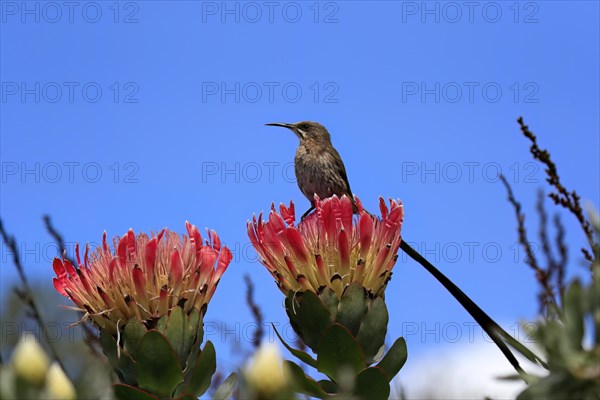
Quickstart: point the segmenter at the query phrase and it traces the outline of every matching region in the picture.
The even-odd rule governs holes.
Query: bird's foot
[[[301,216],[301,222],[314,210],[316,209],[314,208],[316,207],[312,206]]]

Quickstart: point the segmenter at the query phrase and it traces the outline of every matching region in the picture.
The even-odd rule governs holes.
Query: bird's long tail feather
[[[407,243],[403,240],[401,243],[400,248],[413,259],[420,264],[444,286],[491,338],[521,377],[527,381],[527,375],[521,367],[518,361],[506,344],[508,344],[532,362],[537,363],[547,368],[546,363],[526,347],[514,338],[503,329],[490,317],[457,286],[448,278]]]

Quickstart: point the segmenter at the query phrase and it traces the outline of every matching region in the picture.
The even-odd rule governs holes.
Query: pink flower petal
[[[340,199],[341,214],[341,218],[343,226],[346,231],[350,233],[352,232],[353,220],[353,208],[351,199],[345,195]]]
[[[171,258],[171,266],[169,278],[170,283],[172,287],[180,287],[182,282],[183,274],[183,263],[179,252],[176,248],[172,253]]]
[[[211,233],[213,246],[214,248],[217,252],[220,251],[221,246],[221,242],[219,237],[215,231],[213,230]]]
[[[107,253],[110,251],[109,247],[107,243],[107,234],[105,230],[103,234],[102,244],[102,248],[105,253]]]
[[[359,233],[360,255],[361,258],[365,259],[371,246],[373,234],[373,219],[368,213],[363,213],[359,219]]]
[[[70,261],[65,259],[64,261],[63,259],[63,264],[66,272],[67,272],[70,278],[77,278],[77,271],[73,266]]]
[[[85,269],[88,269],[89,253],[90,248],[89,244],[86,244],[86,247],[84,257],[84,265]]]
[[[219,257],[218,265],[215,274],[215,279],[219,280],[221,276],[227,268],[233,257],[231,252],[225,245],[221,250]]]
[[[345,271],[349,269],[350,257],[350,247],[348,238],[345,230],[343,229],[339,232],[338,239],[338,252],[340,259],[341,269]]]
[[[153,278],[155,274],[155,270],[156,258],[158,243],[158,238],[154,237],[147,243],[144,252],[144,257],[146,272],[148,278],[152,277]]]
[[[286,228],[286,234],[287,240],[293,253],[302,263],[306,263],[308,260],[308,252],[305,245],[302,237],[298,230],[294,228]]]
[[[67,276],[67,273],[64,265],[63,264],[62,260],[58,258],[54,258],[52,266],[54,271],[58,278],[63,278]]]
[[[280,212],[283,218],[286,222],[288,226],[293,227],[295,222],[295,208],[294,204],[291,200],[289,208],[287,207],[282,203],[280,205]]]
[[[136,239],[134,231],[130,229],[127,234],[127,248],[130,256],[132,260],[136,260]]]
[[[75,253],[77,261],[78,267],[81,268],[82,266],[81,260],[80,258],[79,243],[77,243],[75,249]]]
[[[126,234],[119,241],[117,250],[118,258],[119,265],[124,268],[126,264],[127,258],[127,247],[128,235]]]
[[[69,297],[64,287],[63,280],[59,278],[53,278],[53,284],[56,291],[60,294],[66,297]]]
[[[138,296],[146,296],[146,279],[142,270],[139,266],[137,266],[133,268],[132,272],[132,276],[136,290]]]
[[[379,199],[379,205],[382,218],[383,219],[385,220],[387,217],[388,213],[388,209],[383,198],[381,196]]]

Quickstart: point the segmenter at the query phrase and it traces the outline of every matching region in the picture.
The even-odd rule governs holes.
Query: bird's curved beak
[[[294,128],[293,124],[283,123],[268,123],[264,125],[266,126],[270,126],[283,127],[290,129],[292,129]]]
[[[283,128],[287,128],[293,132],[298,136],[298,139],[302,140],[304,137],[304,133],[293,124],[286,124],[279,122],[272,122],[268,124],[264,124],[267,126],[279,126]]]
[[[305,136],[304,132],[299,129],[295,124],[281,123],[267,123],[266,126],[270,126],[283,127],[290,129],[301,141]]]

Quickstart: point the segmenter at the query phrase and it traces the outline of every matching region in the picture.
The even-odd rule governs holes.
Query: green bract
[[[358,343],[361,349],[367,364],[373,363],[383,350],[385,336],[387,331],[388,313],[384,300],[380,297],[373,299],[368,296],[366,290],[359,284],[355,283],[346,287],[340,299],[333,290],[327,287],[318,295],[310,291],[302,293],[290,293],[287,297],[285,302],[287,314],[294,330],[315,353],[319,352],[322,337],[326,330],[334,324],[338,324],[346,328]]]
[[[286,347],[298,358],[327,376],[330,380],[316,381],[304,374],[300,367],[292,362],[288,363],[297,391],[315,397],[324,398],[334,394],[351,394],[360,398],[387,399],[390,393],[389,382],[398,372],[407,359],[406,343],[403,338],[398,339],[390,348],[383,358],[388,319],[387,308],[382,297],[371,298],[363,287],[356,282],[347,286],[339,299],[332,289],[324,288],[318,295],[311,291],[294,293],[290,292],[285,301],[286,310],[293,328],[303,341],[317,356],[316,360],[307,353],[292,348],[280,338]]]
[[[178,306],[173,308],[169,314],[160,318],[151,330],[142,321],[131,318],[116,337],[101,329],[101,345],[113,368],[122,383],[115,387],[116,397],[122,399],[141,398],[145,399],[190,397],[196,398],[204,393],[210,385],[211,379],[216,369],[216,359],[214,347],[209,340],[200,352],[200,348],[203,338],[202,320],[199,313],[185,314],[182,308]]]

